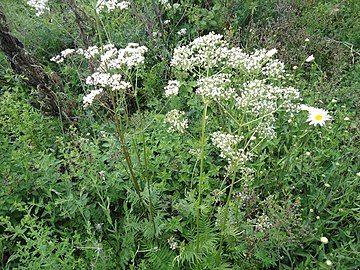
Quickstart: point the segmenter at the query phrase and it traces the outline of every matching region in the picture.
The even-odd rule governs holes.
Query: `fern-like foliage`
[[[210,265],[214,265],[217,252],[218,240],[219,240],[218,235],[215,231],[213,226],[208,218],[201,216],[199,226],[200,235],[199,240],[199,244],[197,244],[197,240],[195,230],[193,230],[194,234],[190,235],[187,243],[183,241],[180,246],[180,251],[179,255],[175,257],[174,261],[177,265],[182,266],[182,269],[195,269],[201,262],[201,269],[214,269],[209,267]]]
[[[156,247],[150,248],[148,253],[146,255],[146,265],[147,265],[145,269],[168,270],[178,270],[182,269],[182,268],[175,264],[173,262],[176,255],[176,252],[172,250],[167,246],[163,246],[159,247]]]

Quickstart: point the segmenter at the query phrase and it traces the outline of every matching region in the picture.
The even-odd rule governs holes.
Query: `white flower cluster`
[[[240,94],[235,97],[237,108],[247,114],[250,114],[258,118],[262,118],[255,130],[260,137],[274,138],[276,135],[274,130],[275,128],[274,124],[276,119],[274,115],[277,110],[282,109],[288,112],[297,111],[299,107],[293,102],[301,100],[300,94],[298,90],[292,87],[280,87],[267,84],[265,80],[253,80],[255,81],[245,82],[239,92]]]
[[[244,83],[242,88],[240,89],[240,93],[236,98],[237,108],[242,108],[246,110],[246,112],[252,113],[256,116],[271,114],[281,108],[286,110],[288,112],[292,111],[297,110],[297,105],[294,104],[293,101],[301,100],[299,91],[292,87],[282,87],[274,86],[267,84],[265,80],[255,80],[248,82]]]
[[[91,46],[84,50],[85,49],[80,48],[76,50],[72,49],[66,49],[56,56],[49,60],[59,63],[63,62],[66,57],[74,53],[84,56],[87,59],[98,57],[100,54],[100,65],[98,69],[102,71],[112,69],[119,69],[124,66],[131,67],[137,66],[143,63],[145,59],[144,55],[148,50],[145,46],[141,46],[137,43],[129,43],[126,48],[122,49],[118,49],[112,44],[108,44],[101,47]]]
[[[28,0],[27,3],[30,6],[34,8],[37,12],[36,11],[36,16],[40,16],[41,15],[47,10],[49,10],[49,7],[47,6],[48,2],[48,0]]]
[[[236,135],[228,134],[220,132],[215,132],[211,135],[211,139],[214,146],[220,149],[220,157],[221,157],[225,159],[230,163],[228,164],[233,164],[237,163],[238,165],[242,165],[247,161],[251,159],[251,155],[246,153],[245,154],[245,149],[238,149],[237,146],[240,141],[244,139],[241,135],[241,137]]]
[[[165,88],[165,96],[167,97],[173,95],[178,95],[179,88],[180,86],[180,82],[176,80],[170,80],[169,79],[168,84]]]
[[[92,104],[94,99],[95,99],[96,96],[100,95],[103,91],[103,89],[96,89],[94,90],[93,90],[87,95],[83,97],[83,106],[86,107]]]
[[[207,68],[211,68],[217,66],[220,62],[224,61],[225,56],[223,52],[226,48],[227,44],[226,42],[222,40],[222,35],[211,33],[207,35],[197,38],[192,42],[189,45],[175,48],[172,60],[171,61],[171,65],[176,67],[182,70],[190,70],[195,67]]]
[[[229,68],[238,69],[244,71],[249,74],[260,74],[277,79],[280,79],[284,77],[285,69],[285,65],[277,59],[271,59],[277,53],[277,49],[272,49],[268,51],[265,49],[260,49],[256,50],[252,53],[248,54],[244,53],[239,47],[235,47],[228,50],[228,51],[224,50],[224,54],[227,54],[226,61],[223,65]]]
[[[235,95],[235,89],[230,87],[231,81],[230,79],[231,75],[229,74],[217,74],[212,76],[201,78],[197,81],[197,85],[198,87],[196,91],[197,94],[205,97],[211,100],[220,101],[221,99],[228,100]]]
[[[173,236],[169,236],[171,237],[167,240],[169,245],[172,250],[173,250],[177,249],[178,245],[178,244],[174,237]]]
[[[145,46],[140,46],[136,43],[130,43],[123,49],[116,49],[113,45],[109,44],[105,48],[106,44],[103,48],[105,52],[101,56],[101,63],[99,68],[100,70],[115,69],[120,69],[125,66],[128,67],[134,67],[144,63],[145,58],[144,55],[148,50]]]
[[[117,9],[117,8],[121,10],[126,9],[130,6],[130,2],[126,1],[122,1],[120,2],[117,0],[98,0],[96,7],[96,11],[98,14],[102,12],[105,8],[109,11],[111,11]]]
[[[255,50],[253,53],[249,54],[244,53],[241,48],[235,47],[229,48],[229,44],[223,40],[223,36],[218,34],[210,33],[208,35],[200,37],[196,39],[188,45],[175,48],[173,57],[171,61],[171,65],[176,67],[181,70],[190,71],[194,68],[202,68],[206,69],[211,68],[223,68],[237,69],[252,74],[261,74],[269,77],[278,78],[283,78],[283,73],[285,73],[284,64],[278,60],[272,58],[277,52],[276,48],[268,51],[264,49]]]
[[[178,109],[173,109],[166,114],[165,119],[165,123],[171,124],[170,125],[169,132],[178,131],[183,134],[188,126],[188,119],[186,119],[184,118],[185,112],[177,110]]]
[[[273,225],[270,221],[269,217],[264,213],[262,215],[256,218],[255,230],[258,231],[263,232],[273,227]]]
[[[187,29],[185,28],[180,29],[177,33],[177,34],[181,36],[182,36],[186,34],[187,33]]]
[[[81,48],[79,48],[76,52],[77,54],[82,55],[87,59],[90,59],[98,55],[99,53],[99,48],[96,46],[91,46],[89,47],[85,50]]]
[[[277,59],[270,59],[272,60],[268,60],[266,64],[261,68],[262,74],[270,78],[279,79],[280,79],[284,78],[285,68],[285,64]]]
[[[178,3],[174,3],[173,6],[170,2],[169,4],[169,0],[161,0],[159,1],[161,5],[165,7],[166,10],[174,9],[175,10],[179,8],[180,6],[180,4]]]
[[[75,53],[75,54],[82,55],[87,59],[90,59],[94,57],[99,54],[99,48],[96,46],[91,46],[87,49],[85,50],[81,48],[77,49],[78,50],[68,48],[60,52],[60,54],[53,57],[49,60],[57,63],[59,63],[57,64],[64,62],[65,59],[69,56]]]
[[[239,62],[243,65],[243,68],[249,73],[253,73],[257,71],[261,70],[262,67],[265,61],[266,55],[266,50],[264,49],[258,49],[260,50],[255,50],[252,54],[246,55],[246,57]]]
[[[58,63],[62,63],[65,59],[68,56],[74,53],[76,51],[73,49],[67,48],[69,49],[66,49],[62,51],[61,51],[60,55],[56,55],[56,56],[51,58],[50,61],[52,61]]]
[[[258,137],[263,138],[272,139],[276,138],[275,126],[274,124],[276,120],[276,119],[273,114],[268,116],[264,117],[261,122],[259,122],[253,131],[258,134]]]
[[[253,127],[257,137],[264,138],[274,138],[276,135],[275,130],[276,112],[281,109],[290,112],[298,111],[299,107],[295,104],[301,100],[299,91],[292,87],[275,86],[274,82],[286,78],[285,67],[284,63],[274,58],[277,49],[265,50],[267,49],[259,49],[249,54],[244,52],[238,47],[231,47],[227,42],[223,40],[223,36],[212,33],[198,38],[187,45],[175,48],[173,57],[171,61],[171,65],[182,71],[186,71],[197,80],[197,86],[196,93],[204,97],[208,100],[213,100],[217,102],[224,101],[228,101],[230,105],[235,103],[237,111],[246,115],[246,119],[255,123]],[[205,77],[201,77],[204,73],[212,75]]]
[[[103,88],[108,88],[113,91],[118,90],[125,90],[131,87],[131,84],[122,80],[122,75],[120,74],[114,74],[112,75],[108,73],[95,72],[90,76],[88,76],[86,80],[86,84],[95,86],[96,87],[100,89]]]
[[[125,68],[131,68],[139,65],[143,63],[145,59],[144,55],[147,50],[147,48],[136,43],[129,43],[125,49],[118,49],[112,44],[108,44],[101,47],[91,46],[86,49],[78,48],[80,49],[67,49],[63,51],[58,55],[50,59],[58,64],[59,63],[63,62],[65,58],[74,53],[84,56],[87,59],[97,59],[99,64],[95,72],[86,78],[86,84],[93,86],[95,86],[95,90],[91,91],[88,95],[83,98],[84,107],[85,106],[91,105],[94,99],[98,94],[107,89],[112,91],[119,90],[125,90],[131,87],[130,83],[123,80],[123,76],[117,72]]]

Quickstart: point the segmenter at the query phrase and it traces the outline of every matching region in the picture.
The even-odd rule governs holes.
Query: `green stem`
[[[132,180],[134,186],[137,194],[139,198],[141,206],[145,214],[145,206],[141,193],[140,186],[138,182],[134,173],[130,155],[126,146],[125,136],[123,131],[122,129],[121,116],[118,115],[116,108],[116,102],[114,96],[114,95],[110,90],[112,103],[115,113],[115,123],[119,137],[122,148],[129,171],[131,180]]]
[[[153,207],[151,195],[151,181],[149,175],[147,153],[143,124],[143,120],[142,115],[140,110],[140,106],[139,101],[137,95],[137,91],[135,88],[135,92],[134,94],[137,106],[138,112],[140,119],[141,136],[142,140],[144,156],[144,163],[145,167],[143,173],[146,180],[148,190],[149,202],[149,212],[151,221],[153,226],[154,233],[155,237],[157,233],[156,228],[154,217]]]
[[[225,228],[227,221],[227,215],[228,217],[230,198],[231,200],[234,185],[236,177],[237,168],[237,164],[235,164],[234,168],[234,172],[228,195],[227,200],[225,207],[225,211],[222,222],[221,229],[221,235],[219,249],[217,256],[217,264],[220,265],[221,255],[222,247],[224,239],[224,234]]]
[[[200,222],[200,211],[202,192],[203,180],[204,176],[203,167],[205,152],[205,140],[206,142],[205,136],[205,132],[207,113],[208,103],[203,97],[204,105],[203,114],[201,128],[202,126],[201,137],[201,144],[200,165],[200,176],[198,188],[198,197],[196,217],[197,229],[197,235],[196,250],[197,254],[199,250],[200,237],[199,226]]]

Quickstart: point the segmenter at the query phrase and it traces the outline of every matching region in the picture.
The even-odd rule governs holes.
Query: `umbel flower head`
[[[177,110],[178,109],[173,109],[166,114],[164,122],[169,124],[170,126],[168,130],[170,132],[179,131],[177,132],[184,133],[186,129],[188,126],[188,119],[185,118],[185,112]]]

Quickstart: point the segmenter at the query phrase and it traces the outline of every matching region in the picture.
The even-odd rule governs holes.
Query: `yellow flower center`
[[[315,116],[315,120],[319,121],[323,119],[323,116],[319,114]]]

